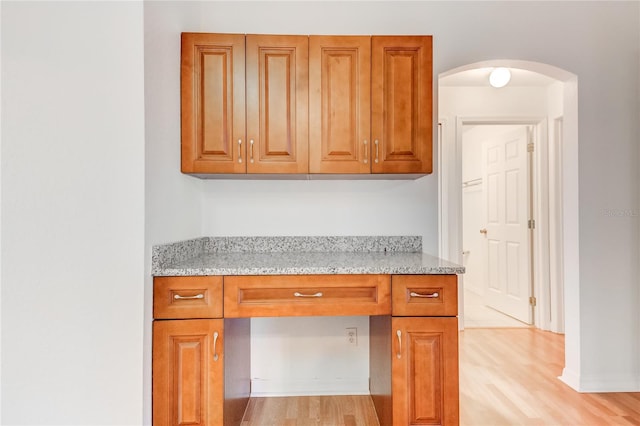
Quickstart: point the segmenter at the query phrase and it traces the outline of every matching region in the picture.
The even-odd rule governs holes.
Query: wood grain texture
[[[241,34],[182,33],[181,44],[181,166],[183,173],[244,173],[247,168],[243,159],[246,148],[245,139],[245,37]],[[242,144],[237,144],[237,140],[242,140]]]
[[[329,315],[382,315],[391,313],[391,287],[389,275],[271,275],[267,276],[224,276],[224,312],[226,318],[245,317],[318,316]]]
[[[259,398],[251,398],[241,426],[375,426],[379,425],[370,396],[348,396],[314,396]]]
[[[153,426],[168,426],[186,424],[197,426],[223,426],[223,384],[224,344],[223,319],[189,320],[159,320],[153,322]],[[217,338],[214,347],[214,333],[219,333]],[[219,355],[214,361],[214,353]]]
[[[457,316],[458,306],[457,275],[393,275],[392,280],[392,312],[394,316]]]
[[[251,386],[251,343],[251,320],[247,318],[240,319],[224,319],[225,338],[224,377],[224,426],[237,426],[241,421],[249,401]]]
[[[246,35],[246,48],[247,144],[247,173],[308,173],[308,36],[286,35]]]
[[[460,333],[460,390],[461,426],[502,426],[525,425],[581,426],[627,425],[640,425],[640,393],[579,393],[558,380],[564,365],[564,335],[527,328],[508,329],[467,329]]]
[[[444,425],[455,426],[459,425],[458,352],[458,330],[456,317],[393,317],[392,322],[392,381],[393,425]]]
[[[370,64],[371,38],[367,36],[310,36],[309,71],[309,136],[310,173],[370,173],[371,142],[370,137]]]
[[[369,322],[370,328],[369,332],[370,336],[370,357],[369,361],[370,369],[370,393],[379,421],[380,425],[388,425],[392,424],[392,381],[391,366],[392,362],[391,335],[391,316],[371,316]]]
[[[200,318],[223,318],[223,281],[221,276],[197,276],[179,277],[154,277],[153,305],[154,319],[177,319]]]
[[[371,93],[373,154],[372,173],[432,173],[432,134],[433,130],[432,97],[432,36],[372,36],[371,68],[372,91]]]

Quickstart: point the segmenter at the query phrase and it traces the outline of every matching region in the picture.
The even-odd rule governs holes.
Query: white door
[[[523,126],[482,143],[482,156],[484,191],[484,214],[486,227],[480,231],[485,235],[487,247],[487,287],[485,293],[485,304],[491,307],[528,324],[532,324],[532,308],[530,304],[531,288],[530,282],[528,213],[529,209],[529,180],[528,175],[527,128]]]

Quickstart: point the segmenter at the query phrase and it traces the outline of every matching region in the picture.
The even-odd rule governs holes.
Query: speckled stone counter
[[[152,253],[152,275],[157,276],[247,275],[294,275],[317,274],[462,274],[465,268],[422,252],[421,236],[350,236],[344,237],[206,237],[169,244],[154,246]]]

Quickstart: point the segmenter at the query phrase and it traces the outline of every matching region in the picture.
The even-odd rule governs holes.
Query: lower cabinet
[[[187,320],[173,320],[153,321],[153,426],[186,425],[223,426],[224,380],[224,353],[223,348],[224,340],[223,319],[189,319]]]
[[[392,327],[392,401],[393,425],[459,425],[458,388],[458,329],[456,317],[395,317],[391,319]]]
[[[381,426],[459,425],[457,292],[457,277],[453,275],[363,275],[348,276],[218,277],[155,277],[154,283],[153,362],[153,426],[239,426],[250,395],[251,317],[260,316],[334,315],[370,315],[370,392]]]

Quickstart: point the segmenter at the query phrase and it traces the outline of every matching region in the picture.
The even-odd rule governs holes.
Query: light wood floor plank
[[[556,378],[561,374],[564,362],[564,336],[529,328],[467,329],[460,334],[460,392],[461,426],[507,426],[528,425],[573,426],[640,425],[640,393],[578,393]]]

